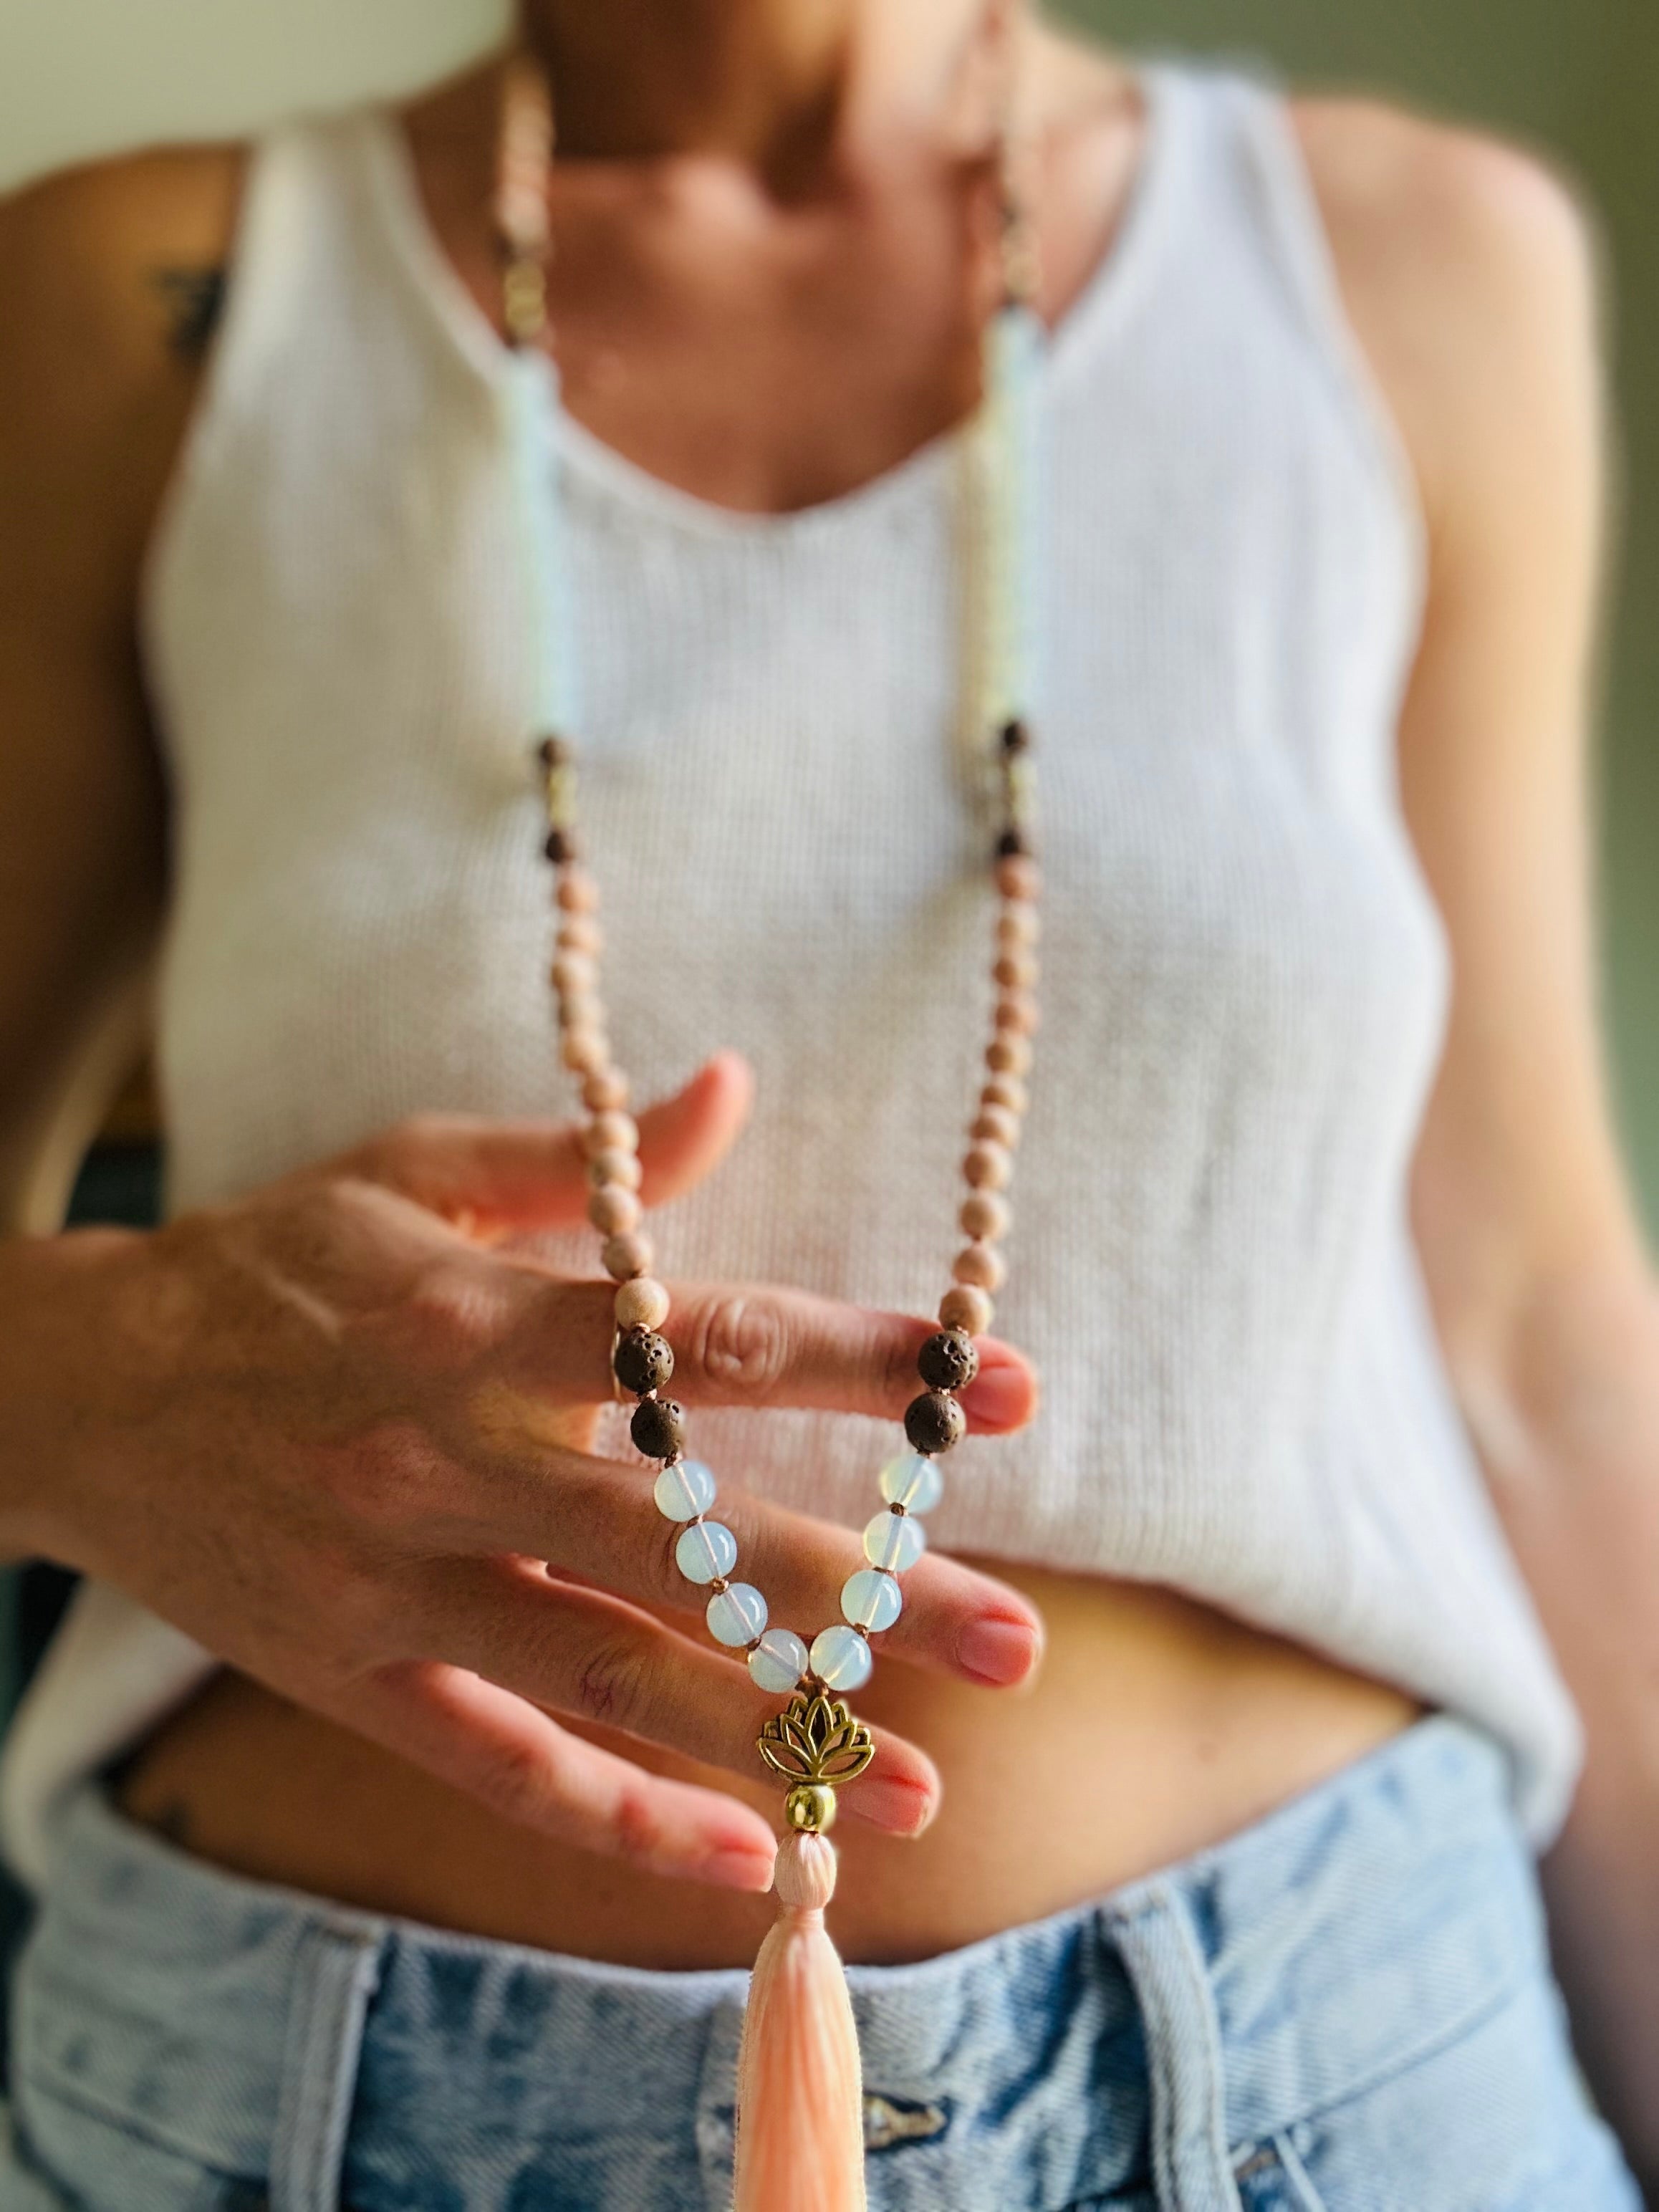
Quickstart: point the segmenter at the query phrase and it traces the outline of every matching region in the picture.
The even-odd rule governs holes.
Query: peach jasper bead
[[[953,1265],[952,1272],[956,1281],[990,1293],[1000,1288],[1006,1276],[1006,1266],[1000,1254],[990,1245],[980,1243],[970,1243],[959,1252]]]
[[[621,1235],[632,1230],[638,1224],[642,1211],[639,1199],[630,1191],[617,1184],[607,1184],[591,1193],[587,1211],[591,1224],[606,1236]]]
[[[670,1309],[669,1293],[661,1283],[648,1276],[642,1275],[623,1283],[615,1294],[614,1310],[617,1326],[623,1329],[640,1328],[655,1330],[667,1317]]]
[[[985,1291],[975,1285],[957,1283],[943,1295],[937,1312],[942,1328],[962,1330],[973,1336],[983,1335],[989,1328],[994,1313],[991,1300]]]
[[[981,1141],[971,1146],[963,1163],[963,1177],[974,1188],[1000,1189],[1006,1186],[1011,1177],[1012,1164],[1012,1157],[1006,1148],[996,1143]]]
[[[551,979],[561,994],[569,995],[592,994],[598,984],[598,971],[592,958],[578,951],[561,951],[551,963]]]
[[[985,1062],[994,1073],[1022,1078],[1029,1072],[1032,1059],[1032,1048],[1026,1036],[1000,1030],[986,1049]]]
[[[613,1279],[620,1282],[647,1275],[654,1263],[654,1249],[649,1238],[635,1231],[611,1236],[603,1246],[601,1256],[605,1271]]]
[[[562,1062],[568,1070],[586,1074],[599,1072],[609,1062],[609,1042],[604,1032],[597,1029],[585,1026],[569,1029],[566,1033],[562,1049]]]
[[[628,1079],[617,1068],[608,1067],[588,1075],[582,1086],[583,1103],[595,1115],[625,1108],[630,1093]]]
[[[617,1184],[637,1192],[642,1180],[642,1166],[636,1153],[614,1148],[594,1155],[589,1161],[587,1171],[590,1183],[595,1187],[609,1183]]]
[[[981,1088],[981,1099],[982,1103],[999,1105],[1017,1115],[1022,1115],[1028,1109],[1029,1094],[1024,1083],[1017,1075],[998,1074],[991,1077]]]
[[[963,1201],[959,1212],[960,1225],[969,1237],[980,1240],[994,1240],[1006,1234],[1012,1222],[1012,1212],[1007,1202],[992,1190],[973,1190]]]
[[[1010,1151],[1018,1144],[1021,1125],[1018,1116],[1005,1108],[993,1105],[982,1105],[973,1123],[969,1133],[975,1140],[996,1142]]]
[[[599,902],[599,888],[593,878],[584,870],[568,866],[560,873],[555,895],[558,907],[567,914],[590,915],[597,910]]]
[[[608,1150],[638,1151],[639,1129],[632,1117],[618,1110],[607,1110],[598,1114],[582,1134],[581,1141],[584,1152],[590,1159]]]

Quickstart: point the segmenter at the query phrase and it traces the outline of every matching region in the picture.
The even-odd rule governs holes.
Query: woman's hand
[[[512,1817],[660,1871],[755,1889],[769,1882],[774,1841],[765,1820],[735,1797],[659,1776],[559,1725],[563,1713],[755,1777],[757,1729],[776,1705],[702,1632],[702,1594],[680,1577],[645,1465],[605,1461],[581,1449],[610,1387],[612,1285],[568,1279],[485,1240],[583,1218],[585,1168],[571,1129],[436,1118],[407,1123],[342,1158],[146,1237],[92,1231],[9,1248],[0,1266],[0,1360],[15,1431],[0,1468],[15,1528],[33,1547],[123,1588],[244,1672],[413,1759]],[[897,1415],[915,1389],[914,1358],[931,1324],[765,1286],[679,1286],[673,1295],[674,1395],[692,1405],[799,1406]],[[903,1616],[882,1643],[893,1656],[988,1684],[1018,1681],[1036,1663],[1041,1628],[1020,1595],[932,1553],[908,1575]],[[856,1535],[732,1491],[720,1504],[779,1621],[819,1626],[861,1553]],[[722,1157],[748,1111],[748,1071],[726,1056],[641,1121],[647,1201],[685,1189]],[[896,1832],[915,1832],[932,1817],[939,1781],[920,1750],[888,1735],[845,1808]],[[963,1405],[978,1429],[1018,1427],[1035,1403],[1031,1374],[1011,1349],[989,1341]]]

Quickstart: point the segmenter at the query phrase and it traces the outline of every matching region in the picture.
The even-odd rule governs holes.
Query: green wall
[[[1386,88],[1414,104],[1478,119],[1544,148],[1576,175],[1599,216],[1607,251],[1615,391],[1624,454],[1623,543],[1610,634],[1601,765],[1607,1003],[1619,1108],[1652,1226],[1659,1231],[1659,6],[1652,0],[1068,0],[1062,9],[1121,46],[1206,49],[1264,56],[1299,81]]]

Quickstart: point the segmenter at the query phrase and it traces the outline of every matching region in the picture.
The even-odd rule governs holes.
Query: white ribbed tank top
[[[1419,613],[1423,549],[1407,474],[1343,323],[1312,198],[1280,102],[1237,76],[1155,69],[1146,167],[1117,242],[1056,335],[1048,373],[1042,747],[1046,1009],[998,1328],[1040,1363],[1045,1405],[1029,1434],[961,1449],[932,1532],[943,1545],[1173,1585],[1483,1723],[1512,1750],[1518,1807],[1540,1838],[1562,1816],[1576,1764],[1576,1723],[1451,1406],[1407,1231],[1407,1172],[1442,1040],[1447,947],[1401,825],[1394,734]],[[177,885],[160,1011],[173,1204],[221,1200],[425,1108],[516,1115],[565,1111],[544,981],[550,927],[523,708],[528,672],[500,349],[426,229],[401,137],[385,117],[365,114],[276,133],[252,164],[226,326],[147,572],[143,642],[177,799]],[[943,438],[851,495],[783,518],[738,516],[664,485],[569,422],[559,446],[582,627],[584,812],[607,900],[613,1031],[644,1095],[677,1085],[717,1045],[741,1048],[758,1072],[755,1121],[716,1176],[659,1216],[656,1241],[669,1274],[784,1280],[858,1301],[928,1311],[952,1249],[955,1188],[987,989],[983,836],[958,757],[962,434]],[[206,1655],[108,1590],[85,1592],[20,1718],[0,1790],[12,1853],[38,1872],[49,1801],[200,1677]],[[891,1426],[807,1413],[698,1413],[697,1445],[726,1481],[860,1523]],[[587,1236],[553,1246],[592,1273]]]

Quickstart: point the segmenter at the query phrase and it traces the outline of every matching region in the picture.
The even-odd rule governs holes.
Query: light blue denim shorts
[[[872,2212],[1640,2212],[1635,2187],[1577,2082],[1546,1958],[1534,1869],[1509,1809],[1500,1754],[1462,1723],[1437,1717],[1229,1843],[1096,1903],[919,1965],[853,1972],[866,2073],[867,2173]],[[600,1966],[377,1917],[220,1874],[124,1824],[89,1788],[64,1815],[58,1869],[15,1984],[12,2101],[0,2159],[0,2212],[727,2212],[734,2066],[744,1977],[739,1972],[659,1973]]]

